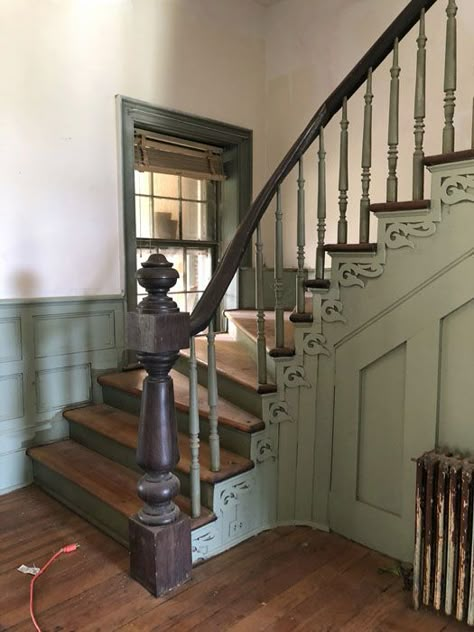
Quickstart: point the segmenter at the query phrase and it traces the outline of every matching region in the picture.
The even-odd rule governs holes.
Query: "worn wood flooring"
[[[77,541],[82,546],[78,551],[58,559],[37,582],[36,613],[42,632],[104,631],[144,631],[245,632],[269,631],[354,632],[451,632],[471,629],[428,612],[413,612],[409,607],[410,595],[402,590],[401,580],[392,574],[379,572],[380,568],[393,566],[390,560],[333,534],[322,533],[303,527],[280,528],[266,532],[195,568],[192,580],[165,598],[155,599],[127,576],[128,555],[125,549],[36,488],[30,487],[0,497],[0,630],[29,631],[33,629],[28,613],[29,578],[14,570],[22,563],[42,565],[60,546]]]

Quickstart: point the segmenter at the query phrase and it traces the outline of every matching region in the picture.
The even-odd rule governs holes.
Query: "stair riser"
[[[71,439],[111,460],[140,473],[143,472],[136,463],[136,454],[134,450],[96,432],[88,427],[69,421],[70,435]],[[205,482],[201,482],[201,504],[213,510],[213,486]],[[186,496],[190,496],[190,479],[187,473],[180,471],[175,472],[180,481],[180,493]]]
[[[232,335],[235,339],[245,347],[249,355],[256,358],[256,341],[251,337],[247,331],[242,329],[232,322],[232,320],[228,319],[229,326],[228,327],[228,333]],[[275,378],[275,363],[273,358],[267,354],[267,370],[268,378],[273,382]]]
[[[219,373],[217,374],[218,382],[218,390],[219,396],[253,415],[261,418],[262,412],[262,404],[260,395],[254,389],[250,389]],[[198,380],[199,384],[207,388],[208,382],[208,371],[205,365],[197,363]],[[175,366],[176,370],[189,377],[189,368],[187,358],[180,357]]]
[[[124,546],[128,549],[128,518],[57,472],[32,459],[33,467],[33,475],[35,483],[45,491],[63,504]]]
[[[251,450],[251,434],[220,424],[219,429],[220,443],[222,447],[242,456],[250,458]],[[137,415],[140,413],[140,397],[132,395],[111,387],[103,386],[102,390],[104,403],[124,411]],[[188,433],[189,429],[189,419],[188,412],[177,410],[176,412],[178,429],[181,432]],[[207,418],[200,417],[200,436],[202,440],[207,440],[209,436],[209,423]]]

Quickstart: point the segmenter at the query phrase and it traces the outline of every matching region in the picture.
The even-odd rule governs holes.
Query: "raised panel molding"
[[[439,367],[439,398],[438,421],[438,446],[452,450],[457,450],[474,455],[474,385],[472,365],[474,354],[474,299],[446,315],[441,322],[440,360]]]
[[[113,310],[100,311],[76,313],[37,315],[33,317],[34,326],[35,358],[41,358],[74,353],[112,349],[115,345],[115,319]]]
[[[22,374],[0,376],[0,421],[11,420],[20,418],[24,415],[23,394],[23,378]]]
[[[92,389],[91,364],[81,364],[83,365],[61,367],[36,371],[37,412],[42,413],[57,410],[71,404],[76,404],[86,402],[92,400]]]
[[[10,362],[21,361],[22,357],[22,347],[21,324],[20,317],[13,317],[0,318],[0,362]]]
[[[404,427],[405,405],[406,346],[405,343],[385,354],[367,366],[360,370],[359,377],[360,399],[358,433],[357,500],[369,505],[396,515],[401,515],[402,505],[403,431]]]

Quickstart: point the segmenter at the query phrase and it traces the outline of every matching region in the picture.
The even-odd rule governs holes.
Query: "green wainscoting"
[[[61,416],[64,407],[100,398],[100,391],[96,386],[96,377],[99,373],[120,367],[124,348],[124,300],[120,297],[45,299],[27,302],[0,301],[0,495],[30,482],[31,474],[29,459],[25,455],[25,449],[31,445],[49,442],[68,435],[68,427]]]

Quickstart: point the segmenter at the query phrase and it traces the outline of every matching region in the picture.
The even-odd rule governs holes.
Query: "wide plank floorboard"
[[[38,582],[34,609],[43,632],[107,632],[115,630],[138,632],[174,630],[200,632],[226,631],[241,632],[279,631],[340,632],[466,632],[471,628],[426,611],[414,612],[410,607],[410,595],[403,591],[401,580],[392,574],[379,574],[379,568],[392,565],[390,560],[336,535],[323,533],[304,527],[283,527],[266,532],[195,568],[192,580],[170,595],[156,600],[127,576],[128,555],[125,549],[32,485],[0,498],[0,630],[28,631],[32,629],[28,611],[29,578],[15,570],[21,563],[43,565],[55,551],[65,544],[77,541],[82,545],[79,550],[56,561]]]

